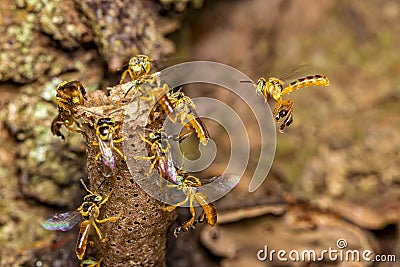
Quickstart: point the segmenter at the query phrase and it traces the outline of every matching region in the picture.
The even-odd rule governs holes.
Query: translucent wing
[[[69,212],[58,214],[53,215],[53,217],[41,223],[41,224],[45,229],[50,230],[54,230],[67,231],[71,229],[80,221],[81,221],[81,217],[80,213],[76,211],[71,211],[73,212]]]
[[[234,188],[240,180],[240,176],[232,174],[223,174],[223,175],[207,178],[201,179],[201,182],[207,181],[207,184],[203,184],[199,187],[196,187],[198,191],[204,194],[207,198],[209,202],[213,202],[221,198]],[[160,192],[160,198],[167,203],[173,205],[185,199],[186,195],[183,189],[178,187],[169,185],[158,185],[158,191],[155,186],[152,193],[157,194],[157,191]],[[189,206],[189,203],[184,203],[186,204],[180,205],[183,207]],[[198,206],[200,204],[195,203],[194,206]]]
[[[203,192],[207,192],[207,196],[210,198],[214,198],[211,196],[220,194],[223,195],[227,194],[230,191],[239,183],[241,177],[237,175],[233,174],[222,174],[224,175],[210,177],[208,178],[202,178],[201,181],[203,185],[198,189]]]
[[[279,78],[280,80],[285,81],[291,80],[297,78],[295,77],[304,76],[302,75],[304,71],[309,64],[303,64],[296,67],[291,70],[285,75],[284,76]]]
[[[112,140],[104,141],[99,137],[98,136],[99,149],[100,147],[101,154],[101,158],[103,162],[103,164],[113,170],[115,165],[115,162],[112,151],[113,147],[113,142]]]

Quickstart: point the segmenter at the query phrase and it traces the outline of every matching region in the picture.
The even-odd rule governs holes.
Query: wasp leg
[[[155,155],[151,156],[135,156],[134,159],[141,160],[151,160],[155,158]]]
[[[122,138],[113,140],[113,143],[119,143],[127,139],[124,137]]]
[[[280,126],[278,131],[283,132],[285,127],[290,125],[293,121],[293,100],[284,100],[280,99],[277,103],[275,108],[273,112],[274,117],[277,122],[282,118],[286,118],[282,124]]]
[[[117,147],[113,147],[116,152],[120,155],[123,160],[126,160],[126,158],[122,151],[120,151]]]
[[[153,143],[147,139],[141,134],[139,134],[142,141],[143,141],[151,146],[155,145],[153,144],[155,143]]]
[[[96,160],[94,161],[99,161],[101,155],[101,151],[99,151],[96,155],[94,159]],[[94,146],[99,146],[99,143],[97,141],[93,141],[92,144]]]
[[[158,157],[155,157],[147,173],[144,174],[147,176],[149,176],[152,172],[153,168],[154,170],[155,164],[156,164],[158,159],[156,158]]]
[[[139,160],[153,160],[148,172],[144,174],[147,176],[149,176],[154,168],[156,163],[157,163],[157,159],[155,155],[151,156],[135,156],[134,159]]]
[[[194,127],[189,123],[185,123],[183,126],[187,129],[181,133],[177,136],[177,140],[180,142],[181,142],[192,135],[192,134],[196,132],[195,131]]]
[[[187,196],[184,200],[180,202],[175,205],[168,206],[166,207],[162,207],[162,210],[167,211],[172,211],[176,209],[178,207],[184,204],[189,200],[189,196]]]
[[[101,156],[101,151],[99,151],[96,155],[94,159],[95,161],[99,161],[99,160]]]
[[[122,84],[125,79],[127,74],[129,73],[130,76],[132,80],[134,80],[134,76],[132,72],[128,66],[128,69],[124,71],[122,75],[121,74],[121,79],[119,84]]]
[[[177,235],[181,232],[187,232],[190,228],[194,228],[195,216],[195,210],[193,206],[193,202],[194,196],[190,196],[190,208],[191,218],[187,221],[181,226],[177,227],[174,231],[174,236],[177,237]]]
[[[103,238],[102,234],[100,230],[96,224],[95,220],[94,220],[92,221],[91,222],[91,223],[95,229],[98,236],[101,242],[105,242],[109,240],[107,238]]]
[[[112,193],[111,191],[99,204],[100,205],[98,205],[100,209],[102,205],[107,202]]]
[[[82,130],[73,128],[71,126],[65,125],[67,129],[73,132],[82,133]]]
[[[116,222],[119,218],[119,216],[113,216],[115,217],[110,217],[102,219],[97,219],[95,220],[97,224],[98,223],[102,223],[110,221],[112,222]]]
[[[198,216],[198,217],[194,223],[194,225],[197,223],[203,223],[205,221],[206,217],[204,210],[200,216]]]

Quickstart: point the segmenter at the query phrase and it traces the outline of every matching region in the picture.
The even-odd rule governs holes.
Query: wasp
[[[80,129],[80,123],[76,120],[78,119],[77,115],[73,114],[72,114],[68,111],[59,108],[59,112],[57,116],[53,120],[51,124],[51,130],[52,134],[61,137],[64,141],[66,137],[62,134],[61,130],[61,126],[63,126],[64,125],[67,129],[71,131],[80,133],[82,131],[79,129],[76,129],[71,126],[75,123]]]
[[[121,77],[120,84],[122,84],[128,74],[129,74],[132,80],[136,80],[140,77],[149,74],[151,70],[151,62],[153,62],[153,60],[149,57],[145,55],[138,55],[134,57],[133,57],[129,60],[128,67],[123,73]]]
[[[142,141],[146,143],[148,154],[148,156],[141,156],[135,157],[135,159],[144,160],[151,160],[152,162],[150,167],[147,173],[144,175],[149,176],[157,164],[158,172],[162,177],[167,178],[166,173],[167,167],[168,169],[167,162],[168,162],[167,155],[169,151],[170,145],[167,139],[171,139],[171,136],[168,136],[164,131],[163,133],[162,128],[154,131],[146,127],[146,137],[140,135]]]
[[[260,78],[255,85],[257,95],[263,95],[266,101],[269,94],[277,103],[274,108],[273,115],[277,123],[282,119],[284,119],[283,123],[280,124],[279,129],[280,132],[284,132],[285,127],[290,126],[293,121],[293,100],[282,100],[283,96],[290,93],[302,88],[310,86],[329,86],[329,81],[327,77],[322,75],[312,75],[314,76],[309,76],[298,79],[286,86],[284,86],[285,84],[282,80],[272,77],[268,79],[268,81],[264,78]]]
[[[89,194],[84,197],[84,201],[77,210],[60,214],[56,214],[51,218],[42,223],[43,227],[48,230],[56,230],[67,231],[71,229],[83,218],[83,220],[80,225],[80,229],[76,245],[76,255],[80,260],[84,257],[91,225],[93,226],[101,242],[106,242],[108,239],[103,237],[97,225],[97,224],[110,221],[115,223],[120,217],[110,217],[102,219],[99,219],[100,211],[101,207],[107,202],[111,194],[111,191],[104,199],[100,194],[94,193],[88,189],[82,179],[81,182],[86,190]]]
[[[192,100],[181,91],[175,92],[171,94],[167,91],[163,96],[158,99],[158,105],[161,106],[164,112],[172,122],[176,122],[179,118],[181,124],[184,126],[186,130],[178,135],[175,139],[181,142],[188,137],[194,133],[196,133],[200,141],[204,145],[206,145],[210,136],[208,131],[203,122],[199,117],[195,110],[195,106]],[[153,115],[154,111],[152,110],[149,116],[150,118],[154,117]],[[155,110],[160,110],[157,106]]]
[[[59,84],[56,90],[56,102],[59,108],[72,112],[71,108],[73,108],[77,105],[82,105],[84,104],[84,100],[87,100],[85,96],[86,95],[86,91],[81,82],[77,80],[72,80],[74,81],[68,81],[70,82],[65,81]]]
[[[125,161],[125,156],[121,150],[114,146],[113,144],[122,142],[125,138],[116,138],[117,132],[120,128],[120,124],[117,123],[113,118],[109,117],[103,117],[98,119],[97,119],[95,123],[94,128],[96,132],[97,141],[93,141],[92,145],[98,146],[100,150],[95,157],[95,161],[99,161],[100,157],[103,163],[110,171],[106,176],[109,176],[113,170],[115,166],[115,160],[113,154],[113,150]]]
[[[76,113],[74,109],[77,105],[83,105],[86,98],[86,91],[81,82],[76,80],[70,82],[65,81],[59,84],[56,89],[56,101],[58,108],[58,114],[55,119],[53,119],[51,126],[51,132],[55,135],[61,137],[64,141],[65,137],[61,132],[61,126],[63,125],[69,130],[75,132],[81,132],[80,129],[73,128],[72,126],[74,123],[80,128],[80,125],[78,121],[79,117]]]
[[[174,205],[163,208],[163,210],[172,211],[188,202],[189,202],[189,208],[191,215],[190,219],[185,222],[174,230],[174,235],[176,238],[178,234],[182,232],[186,232],[193,228],[197,222],[203,222],[206,218],[208,224],[213,227],[217,221],[217,212],[214,205],[210,202],[206,195],[199,190],[199,188],[202,184],[199,178],[196,177],[181,169],[177,169],[175,177],[170,177],[174,182],[174,184],[168,186],[173,187],[177,189],[182,191],[185,196],[184,200]],[[196,219],[196,214],[194,206],[196,202],[201,206],[203,210],[201,214]],[[214,178],[226,179],[221,176]]]

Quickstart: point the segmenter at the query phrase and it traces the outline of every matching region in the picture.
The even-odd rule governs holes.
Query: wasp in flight
[[[94,127],[96,132],[97,141],[93,141],[92,145],[97,146],[101,149],[100,150],[95,157],[95,161],[99,161],[100,157],[105,167],[109,169],[106,174],[107,177],[109,177],[113,170],[115,166],[115,160],[113,154],[113,150],[125,161],[125,156],[121,150],[114,146],[114,144],[122,142],[125,138],[116,138],[117,132],[120,128],[120,124],[117,123],[113,118],[107,117],[103,117],[96,120]]]
[[[75,111],[75,107],[78,105],[83,105],[86,98],[86,91],[81,82],[76,80],[70,82],[65,81],[59,84],[56,90],[56,101],[58,108],[58,114],[54,120],[52,121],[51,128],[53,135],[60,136],[64,141],[65,137],[61,132],[61,128],[63,125],[69,130],[75,132],[81,132],[80,129],[73,128],[72,126],[74,123],[80,128],[80,125],[78,121],[79,118]]]
[[[257,94],[260,95],[262,94],[266,101],[269,95],[277,102],[273,112],[274,117],[277,123],[280,119],[284,119],[283,123],[280,124],[279,129],[280,132],[283,132],[286,127],[291,125],[293,121],[293,100],[282,100],[283,96],[290,93],[295,91],[301,88],[312,86],[329,86],[329,81],[327,77],[322,75],[314,75],[301,78],[285,86],[285,84],[282,80],[272,77],[268,79],[268,81],[264,78],[260,78],[255,85]]]
[[[111,217],[100,219],[99,218],[101,206],[107,202],[111,194],[111,192],[104,198],[99,194],[91,192],[86,186],[82,179],[81,181],[85,189],[89,194],[84,197],[84,201],[80,207],[75,211],[68,212],[60,214],[56,214],[51,218],[42,223],[43,227],[48,230],[56,230],[67,231],[73,228],[83,217],[83,220],[80,225],[80,229],[76,246],[76,255],[80,260],[84,257],[91,225],[95,228],[101,242],[106,242],[108,239],[103,237],[97,225],[97,224],[110,221],[115,223],[119,217]]]
[[[189,208],[191,215],[190,219],[174,230],[175,237],[182,232],[186,232],[195,227],[195,223],[201,223],[206,220],[209,225],[213,227],[217,221],[217,212],[215,207],[204,193],[199,189],[203,184],[201,179],[192,175],[187,171],[180,169],[176,169],[174,176],[169,177],[174,183],[167,186],[171,188],[171,187],[181,191],[185,195],[185,199],[174,205],[164,207],[162,210],[171,211],[189,202]],[[215,186],[217,190],[226,190],[226,192],[232,189],[238,182],[240,178],[236,175],[224,174],[224,175],[208,178],[208,182],[211,182],[217,179],[218,182]],[[196,219],[195,205],[197,202],[203,210],[201,214]]]

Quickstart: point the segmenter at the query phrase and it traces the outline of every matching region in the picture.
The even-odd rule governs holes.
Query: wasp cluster
[[[63,82],[56,89],[56,98],[58,113],[51,126],[52,133],[64,139],[63,128],[71,132],[82,133],[87,141],[89,179],[92,186],[97,185],[97,190],[91,191],[82,183],[88,193],[84,198],[82,205],[75,211],[57,214],[42,224],[46,229],[68,231],[81,220],[76,249],[77,257],[82,260],[88,243],[90,227],[94,228],[101,242],[95,243],[102,257],[99,261],[92,259],[83,260],[81,265],[90,266],[99,266],[101,262],[115,265],[116,262],[132,265],[138,264],[163,265],[164,258],[159,256],[165,251],[166,233],[174,215],[167,215],[178,207],[188,206],[191,214],[189,219],[172,231],[176,238],[179,233],[195,228],[196,223],[206,222],[213,227],[217,221],[217,211],[205,192],[201,191],[201,186],[217,178],[230,189],[238,182],[237,176],[223,175],[206,179],[199,178],[175,164],[172,156],[171,142],[182,142],[191,135],[195,135],[203,145],[207,145],[210,135],[205,125],[196,112],[194,102],[179,89],[171,88],[160,80],[160,73],[152,70],[152,59],[145,55],[139,55],[130,59],[128,66],[121,76],[120,84],[111,89],[109,96],[105,96],[101,91],[94,91],[87,95],[84,87],[80,81]],[[273,114],[277,123],[284,118],[284,122],[278,127],[282,131],[293,122],[293,100],[283,100],[282,96],[307,86],[328,86],[330,81],[324,76],[316,75],[299,79],[284,87],[284,81],[274,78],[260,78],[255,85],[257,94],[262,94],[266,100],[269,95],[277,102]],[[140,189],[136,181],[150,175],[156,169],[161,179],[167,183],[168,187],[180,192],[184,198],[171,205],[163,205]],[[181,124],[181,132],[169,135],[164,128],[166,122]],[[143,173],[143,168],[128,168],[126,155],[135,159],[135,166],[147,161],[148,169]],[[135,127],[127,133],[122,133],[122,125],[128,121],[134,121]],[[120,147],[123,140],[137,138],[136,144],[124,147],[124,152]],[[129,111],[127,103],[136,103],[137,111]],[[104,210],[110,215],[100,219],[100,212]],[[146,155],[136,153],[140,146]],[[196,206],[200,207],[202,213],[196,214]],[[128,75],[132,81],[123,84]],[[140,128],[144,134],[137,132]],[[102,231],[98,228],[101,223]]]
[[[160,251],[165,251],[165,238],[169,225],[177,214],[170,212],[187,203],[191,214],[190,219],[174,230],[174,235],[190,230],[199,222],[205,221],[214,227],[217,219],[216,210],[205,194],[197,190],[202,184],[202,180],[175,165],[170,150],[170,142],[181,142],[193,134],[197,136],[202,144],[207,144],[209,134],[204,124],[196,114],[194,102],[180,90],[174,91],[165,84],[159,84],[157,73],[152,71],[150,58],[142,54],[131,59],[127,68],[122,75],[120,83],[108,97],[100,91],[94,91],[88,94],[80,81],[63,82],[56,88],[56,101],[58,108],[58,114],[51,124],[51,132],[64,140],[68,131],[83,134],[87,142],[89,180],[94,191],[89,190],[83,182],[82,183],[88,193],[84,198],[82,205],[77,210],[54,215],[42,224],[46,229],[68,231],[80,222],[80,226],[75,253],[83,266],[100,266],[101,261],[105,264],[120,262],[122,257],[124,263],[132,264],[145,263],[153,265],[163,264],[164,260]],[[145,150],[146,155],[136,157],[138,164],[146,162],[149,166],[147,172],[130,173],[126,165],[126,151],[121,149],[121,143],[131,136],[123,136],[121,128],[124,119],[123,113],[127,108],[127,102],[137,101],[137,113],[144,113],[145,106],[149,112],[147,116],[139,116],[135,123],[145,129],[144,135],[137,133],[138,141]],[[174,205],[166,206],[153,199],[142,191],[135,182],[135,176],[149,175],[155,168],[161,177],[171,183],[175,189],[182,191],[185,199]],[[181,123],[184,130],[168,137],[163,128],[165,120]],[[93,243],[99,251],[100,260],[84,259],[87,243]],[[94,228],[100,242],[88,241],[90,228]],[[196,203],[201,206],[203,212],[197,217],[194,208]],[[122,84],[127,75],[133,80],[127,84]],[[145,101],[144,108],[139,105]]]

